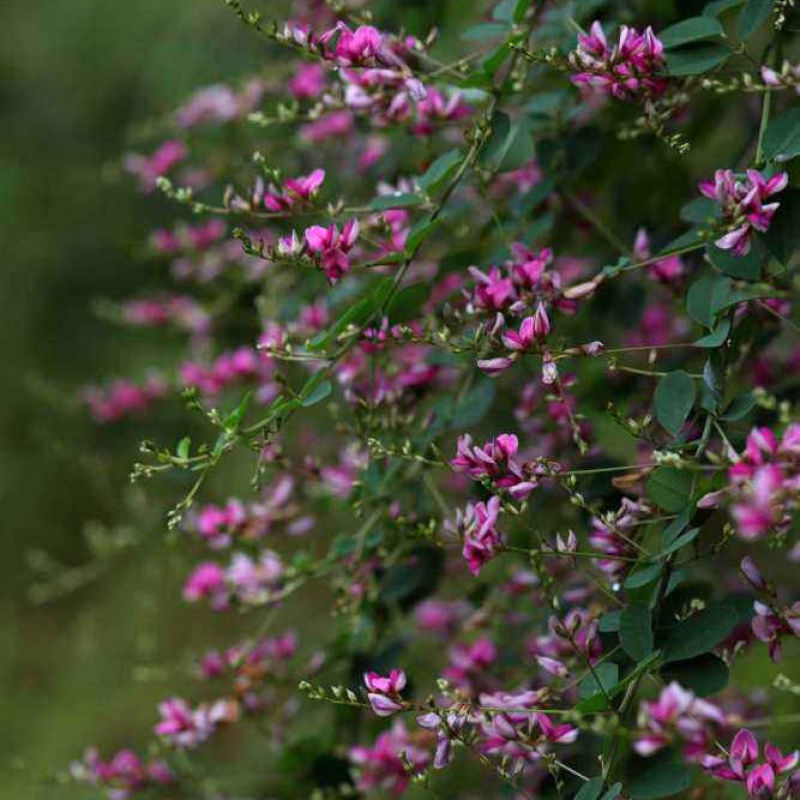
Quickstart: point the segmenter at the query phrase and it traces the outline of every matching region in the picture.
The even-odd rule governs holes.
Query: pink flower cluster
[[[102,761],[96,748],[89,748],[81,761],[73,763],[70,767],[70,773],[75,780],[106,791],[109,800],[126,800],[139,792],[146,792],[153,788],[170,784],[174,781],[174,775],[163,760],[155,759],[145,762],[133,751],[126,749],[120,750],[108,761]]]
[[[359,235],[360,225],[356,218],[345,223],[340,230],[334,223],[327,227],[315,225],[308,228],[301,239],[296,232],[279,240],[275,251],[276,257],[291,258],[298,258],[309,253],[316,263],[325,273],[330,283],[334,284],[350,270],[350,263],[348,255],[354,246]]]
[[[475,481],[489,480],[497,488],[505,489],[516,500],[524,500],[538,484],[535,465],[517,461],[519,445],[517,436],[512,434],[502,434],[481,446],[474,445],[470,434],[464,434],[458,438],[456,456],[449,462],[454,472],[465,473]]]
[[[243,116],[251,111],[259,104],[265,88],[260,80],[255,79],[248,82],[240,93],[223,84],[212,85],[201,89],[191,96],[187,102],[176,111],[175,118],[179,127],[188,128],[211,123],[229,122]]]
[[[800,501],[800,424],[794,423],[787,427],[780,442],[769,428],[753,428],[747,438],[744,451],[729,471],[729,488],[709,494],[699,500],[700,507],[714,507],[727,498],[731,503],[733,515],[736,521],[739,535],[747,541],[757,540],[772,532],[785,531],[791,526],[793,514]]]
[[[158,708],[161,719],[154,727],[154,733],[171,746],[180,749],[193,749],[206,740],[213,734],[220,723],[232,721],[232,710],[229,704],[224,701],[219,701],[209,705],[202,704],[193,709],[185,700],[176,697],[168,699],[159,704]]]
[[[382,717],[389,716],[407,706],[402,699],[401,694],[407,683],[406,673],[402,670],[392,669],[387,677],[382,676],[375,672],[370,671],[364,674],[364,682],[367,689],[367,695],[371,708],[375,714]]]
[[[570,64],[576,72],[571,79],[574,84],[599,94],[626,100],[657,97],[664,93],[668,86],[667,80],[663,75],[665,64],[662,44],[649,26],[642,32],[624,25],[620,29],[616,45],[610,46],[600,23],[596,20],[592,25],[589,34],[579,34],[577,48],[569,56]]]
[[[703,767],[712,775],[723,780],[742,783],[749,797],[764,800],[778,796],[795,796],[795,792],[798,787],[797,775],[791,777],[788,782],[792,784],[791,793],[787,795],[779,794],[777,783],[781,775],[795,769],[800,759],[800,753],[796,750],[785,755],[773,744],[767,742],[764,747],[764,761],[759,761],[759,745],[754,735],[747,729],[741,729],[733,738],[727,756],[717,755],[707,755],[702,762]]]
[[[684,742],[684,754],[687,759],[697,762],[704,758],[719,732],[726,724],[725,716],[719,707],[696,696],[673,681],[661,691],[659,698],[655,701],[642,701],[637,721],[641,732],[634,743],[634,748],[641,756],[650,756],[677,740]]]
[[[785,171],[768,178],[756,169],[747,169],[745,177],[739,176],[730,169],[724,170],[720,169],[715,172],[714,179],[701,182],[699,187],[702,194],[718,203],[721,213],[721,222],[727,232],[716,240],[715,244],[721,249],[728,250],[735,256],[745,256],[750,250],[754,231],[766,232],[776,212],[780,206],[779,202],[763,203],[767,198],[784,190],[788,184],[788,175]]]
[[[178,140],[168,140],[162,143],[150,156],[134,153],[128,154],[125,158],[123,164],[125,170],[138,179],[142,191],[150,192],[155,188],[158,177],[165,175],[177,164],[186,158],[187,150],[184,144]]]
[[[83,396],[93,418],[97,423],[108,423],[117,421],[125,417],[143,413],[150,409],[154,402],[167,394],[168,386],[163,379],[155,375],[150,375],[144,384],[139,385],[127,379],[116,379],[105,387],[93,386],[84,390]]]
[[[462,553],[473,575],[478,575],[485,564],[490,561],[503,546],[503,537],[496,527],[500,506],[500,497],[494,496],[487,502],[481,502],[474,504],[468,504],[464,510],[458,509],[454,520],[445,521],[445,529],[462,540],[463,544]]]
[[[631,564],[622,559],[631,559],[636,557],[636,549],[632,541],[638,538],[636,529],[642,519],[650,510],[646,504],[623,497],[618,509],[614,512],[600,517],[594,516],[591,521],[592,528],[589,539],[589,544],[601,554],[594,563],[605,573],[616,577],[627,571]],[[604,554],[609,558],[603,558]]]
[[[349,759],[357,771],[356,785],[361,793],[377,790],[389,793],[397,798],[405,792],[413,775],[422,772],[430,764],[430,755],[428,751],[414,742],[401,720],[396,720],[390,729],[380,734],[372,746],[355,746],[349,749]]]
[[[273,361],[266,355],[253,348],[244,346],[222,354],[208,368],[195,361],[187,362],[180,367],[181,382],[186,386],[197,388],[200,393],[209,397],[214,397],[227,387],[244,382],[257,385],[257,396],[260,402],[268,402],[274,398],[277,389],[272,380],[274,376],[275,368]]]
[[[192,298],[185,295],[173,294],[165,294],[142,299],[132,300],[124,303],[121,310],[124,320],[131,325],[146,327],[157,327],[172,324],[198,336],[209,334],[211,324],[210,316],[200,304]]]
[[[174,230],[160,229],[153,233],[151,239],[152,246],[157,253],[164,254],[170,254],[179,252],[183,250],[206,250],[223,238],[227,231],[227,226],[224,221],[218,218],[213,218],[196,225],[181,225]]]
[[[270,212],[283,214],[308,205],[316,199],[325,177],[325,170],[317,169],[308,174],[285,180],[280,188],[271,183],[266,187],[261,176],[257,179],[251,192],[249,202],[235,194],[230,200],[230,207],[235,210],[240,211],[263,208]]]
[[[213,610],[222,611],[229,609],[232,599],[246,605],[261,605],[270,601],[280,585],[285,569],[280,557],[272,550],[264,549],[255,558],[239,551],[233,554],[227,568],[210,561],[200,563],[188,577],[183,588],[183,597],[188,602],[197,602],[201,600],[208,600]]]

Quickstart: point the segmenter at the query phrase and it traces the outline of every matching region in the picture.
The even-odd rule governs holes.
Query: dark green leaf
[[[703,10],[703,15],[709,15],[718,16],[730,9],[743,4],[744,0],[713,0],[713,2],[708,3]]]
[[[405,244],[405,253],[409,256],[414,253],[424,240],[428,238],[439,225],[441,218],[434,220],[424,220],[416,225],[409,231]]]
[[[581,787],[574,797],[574,800],[598,800],[602,791],[604,780],[602,776],[598,776],[591,779]]]
[[[734,399],[720,419],[733,422],[745,418],[756,405],[756,398],[750,391]]]
[[[650,476],[647,482],[647,493],[656,505],[668,512],[679,512],[687,506],[691,498],[692,482],[692,477],[689,472],[670,467],[660,467]]]
[[[725,640],[738,622],[738,614],[735,607],[722,603],[711,605],[676,625],[667,636],[663,649],[664,661],[681,661],[693,658],[708,652]]]
[[[702,44],[698,45],[692,45],[679,49],[666,52],[666,60],[669,74],[675,76],[686,76],[702,74],[722,64],[731,55],[731,51],[726,47],[718,44]]]
[[[794,188],[788,188],[779,194],[780,207],[773,219],[765,238],[766,245],[771,254],[784,265],[800,247],[800,189]]]
[[[664,548],[673,542],[681,532],[685,529],[689,522],[690,514],[688,509],[684,509],[664,530],[661,537],[661,547]]]
[[[686,298],[686,309],[690,317],[704,326],[710,329],[714,327],[714,314],[712,310],[712,298],[714,290],[721,278],[713,275],[703,275],[690,285]]]
[[[447,181],[456,170],[462,158],[461,150],[457,149],[452,149],[439,156],[429,167],[425,173],[417,179],[417,184],[422,191],[430,195],[435,194]]]
[[[726,341],[731,328],[731,323],[730,319],[726,318],[719,321],[716,325],[713,331],[695,341],[695,346],[703,348],[716,348],[721,346]]]
[[[699,697],[706,697],[721,691],[728,684],[729,676],[729,670],[726,664],[715,655],[709,653],[690,660],[671,663],[662,667],[660,671],[661,676],[665,682],[677,681],[680,685],[692,691]]]
[[[237,429],[245,415],[254,391],[250,390],[244,394],[236,408],[226,417],[223,423],[226,430],[233,431]]]
[[[625,787],[627,795],[633,800],[653,800],[674,795],[687,789],[691,784],[691,776],[689,770],[681,764],[664,761],[648,767],[638,774],[634,775],[627,783]]]
[[[640,588],[649,584],[656,580],[661,573],[662,567],[660,564],[651,564],[651,565],[635,571],[630,574],[625,581],[624,585],[627,590]]]
[[[714,16],[699,16],[686,19],[658,32],[658,37],[666,49],[672,48],[692,42],[712,38],[723,34],[722,26]]]
[[[709,260],[724,274],[734,278],[757,282],[761,277],[763,255],[760,247],[753,247],[747,255],[741,256],[736,256],[711,244],[706,250]]]
[[[509,23],[512,21],[515,7],[517,0],[502,0],[492,9],[492,19],[502,22]]]
[[[464,30],[461,35],[462,39],[468,41],[485,41],[506,36],[509,32],[509,26],[501,22],[487,22],[477,24],[469,27]]]
[[[620,793],[622,789],[622,784],[619,782],[615,782],[608,790],[599,800],[615,800]]]
[[[399,194],[385,195],[377,197],[371,202],[370,207],[371,210],[379,211],[398,208],[406,208],[420,205],[425,202],[423,198],[417,195],[407,194]]]
[[[682,207],[680,211],[680,219],[700,225],[704,225],[719,216],[719,204],[709,198],[700,196],[694,199]]]
[[[532,0],[516,0],[513,15],[513,22],[518,24],[522,22],[528,9],[532,5]]]
[[[403,323],[421,316],[422,307],[430,294],[431,287],[429,283],[420,282],[409,285],[397,292],[389,303],[386,310],[387,316],[392,323]]]
[[[598,630],[603,633],[609,633],[618,631],[620,623],[620,611],[611,611],[603,614],[598,620]]]
[[[800,154],[800,107],[797,106],[771,119],[764,134],[762,149],[764,157],[771,160],[781,155],[781,160],[788,160]]]
[[[747,39],[759,28],[766,22],[769,17],[774,1],[775,0],[747,0],[739,15],[738,26],[738,32],[741,39]]]
[[[329,396],[332,390],[332,386],[331,381],[323,380],[311,389],[309,393],[302,398],[300,402],[302,407],[310,407],[320,402]]]
[[[590,697],[599,692],[608,694],[618,682],[619,676],[619,668],[617,664],[604,662],[594,667],[594,672],[596,676],[590,673],[582,680],[579,686],[579,695],[582,700]]]
[[[619,633],[620,643],[623,649],[630,657],[636,661],[642,660],[652,652],[654,641],[650,611],[648,607],[639,603],[631,603],[622,610],[620,617],[620,626]]]
[[[694,380],[685,371],[679,370],[665,374],[658,382],[655,393],[654,402],[656,417],[662,426],[673,436],[677,435],[687,418],[694,404],[697,392]]]
[[[662,557],[667,556],[692,542],[699,534],[699,528],[693,528],[685,533],[681,534],[668,545],[662,549],[658,556]]]

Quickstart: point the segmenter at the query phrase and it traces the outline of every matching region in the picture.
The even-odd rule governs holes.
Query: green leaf
[[[665,48],[669,49],[692,42],[711,38],[723,35],[723,30],[718,20],[712,16],[699,16],[685,19],[658,32],[658,37]]]
[[[429,195],[435,194],[447,181],[456,170],[462,159],[462,155],[460,149],[452,149],[439,156],[429,167],[425,173],[417,179],[417,184],[422,191]]]
[[[224,428],[228,431],[235,431],[238,427],[245,415],[254,391],[248,390],[242,397],[236,408],[227,416],[223,422]]]
[[[660,557],[665,557],[685,546],[693,541],[699,534],[699,528],[694,528],[680,535],[676,538],[668,545],[661,550],[659,554]]]
[[[603,614],[598,620],[598,630],[603,633],[617,632],[619,629],[621,611],[611,611]]]
[[[619,678],[619,668],[617,664],[608,662],[604,662],[594,667],[597,678],[591,673],[582,680],[579,686],[579,695],[582,700],[591,697],[598,692],[608,694],[618,682]]]
[[[636,570],[629,575],[625,581],[624,586],[627,590],[636,589],[646,586],[656,580],[660,574],[663,567],[659,564],[653,564],[644,568]]]
[[[441,218],[433,220],[426,219],[411,228],[406,239],[404,251],[409,258],[418,248],[434,231],[440,223]]]
[[[719,216],[720,208],[719,204],[709,198],[701,196],[693,199],[682,207],[679,213],[680,218],[685,221],[701,225],[706,224]]]
[[[734,399],[721,417],[721,420],[735,422],[745,418],[755,406],[757,402],[756,398],[752,392],[748,392]]]
[[[622,790],[622,786],[621,782],[615,782],[608,790],[599,800],[615,800]]]
[[[666,256],[679,250],[682,250],[688,247],[699,245],[703,240],[703,232],[701,228],[697,227],[686,231],[668,244],[656,255],[659,256]]]
[[[391,209],[412,207],[424,204],[425,200],[418,195],[405,193],[399,194],[383,195],[375,198],[370,204],[370,209],[376,211]]]
[[[513,13],[513,22],[518,24],[522,22],[528,9],[532,5],[532,0],[516,0]]]
[[[720,279],[717,275],[703,275],[690,285],[686,298],[686,309],[690,317],[709,329],[714,327],[714,315],[712,311],[712,296],[715,288]]]
[[[665,374],[659,381],[654,396],[655,413],[659,422],[672,436],[676,436],[685,422],[694,404],[697,392],[694,380],[685,371],[679,370]]]
[[[732,53],[728,48],[718,44],[691,45],[680,49],[670,51],[665,54],[669,74],[675,76],[686,76],[702,74],[722,64]]]
[[[688,509],[684,509],[664,530],[661,537],[661,547],[664,548],[673,542],[681,532],[685,529],[689,522],[690,514]]]
[[[484,379],[468,392],[459,404],[455,407],[451,423],[452,429],[461,430],[473,426],[482,420],[492,407],[497,392],[496,381],[489,379]]]
[[[647,768],[643,771],[633,776],[626,784],[626,793],[633,800],[653,800],[674,795],[685,790],[691,786],[691,774],[685,766],[669,761],[663,761]]]
[[[727,251],[721,249],[714,245],[709,245],[706,251],[708,257],[712,264],[718,268],[722,273],[733,278],[751,281],[758,281],[761,277],[763,256],[762,249],[757,246],[752,247],[748,255],[736,256]]]
[[[634,661],[640,661],[653,651],[654,640],[650,610],[646,605],[638,603],[631,603],[622,610],[620,618],[619,640],[623,649]]]
[[[311,391],[300,400],[301,407],[310,407],[320,402],[328,397],[332,391],[332,386],[331,382],[327,380],[323,380],[316,385]]]
[[[497,111],[492,117],[490,137],[480,156],[481,164],[490,170],[497,172],[505,172],[517,169],[531,161],[535,155],[534,143],[529,122],[525,117],[513,123],[505,112]]]
[[[317,334],[307,344],[307,349],[313,352],[322,351],[335,341],[337,336],[351,325],[359,326],[364,324],[374,312],[378,310],[388,296],[393,284],[391,276],[382,279],[374,286],[366,292],[364,296],[346,310],[328,329]]]
[[[748,0],[739,15],[738,26],[738,32],[741,39],[747,39],[767,21],[773,6],[774,0]]]
[[[495,20],[507,23],[511,22],[513,17],[515,6],[517,0],[502,0],[492,9],[492,19]]]
[[[789,160],[800,154],[800,107],[795,107],[777,116],[770,121],[764,134],[762,146],[762,153],[766,159],[772,160],[780,155],[782,161]]]
[[[743,4],[744,0],[713,0],[713,2],[708,3],[703,10],[703,15],[709,15],[718,16],[730,9]]]
[[[467,41],[486,41],[506,36],[509,32],[509,26],[501,22],[487,22],[474,25],[467,28],[461,33],[461,39]]]
[[[693,615],[675,626],[667,636],[663,649],[664,660],[668,662],[687,660],[708,652],[725,640],[738,622],[738,614],[735,607],[724,603],[716,603]]]
[[[682,510],[688,505],[691,498],[692,482],[692,477],[689,472],[670,467],[660,467],[651,474],[646,485],[648,496],[661,508],[668,512],[678,512]]]
[[[419,282],[405,287],[396,293],[388,305],[386,311],[387,316],[392,323],[404,323],[420,316],[422,307],[430,295],[431,286],[429,283]]]
[[[484,72],[487,77],[492,78],[498,69],[510,54],[511,50],[508,43],[504,43],[485,59],[482,63],[482,67]]]
[[[186,459],[189,457],[191,441],[191,437],[183,437],[178,443],[176,449],[176,454],[178,458],[182,459]]]
[[[782,264],[786,264],[800,247],[800,189],[789,187],[779,194],[780,207],[770,224],[769,229],[765,237],[765,243],[770,253]]]
[[[731,329],[731,320],[726,318],[718,322],[713,331],[695,341],[693,345],[703,348],[716,348],[721,346],[726,341]]]
[[[591,779],[581,787],[574,797],[574,800],[598,800],[602,792],[604,783],[604,779],[601,775]]]
[[[718,656],[708,653],[689,660],[671,663],[663,666],[660,671],[662,679],[666,682],[676,681],[682,686],[690,690],[700,697],[706,697],[717,693],[727,686],[729,679],[729,668]]]

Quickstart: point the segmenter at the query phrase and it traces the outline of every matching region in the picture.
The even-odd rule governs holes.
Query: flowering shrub
[[[398,796],[418,785],[441,797],[659,798],[675,795],[719,797],[732,784],[752,798],[800,796],[795,715],[784,709],[800,686],[771,665],[799,652],[800,607],[793,565],[800,560],[796,515],[800,499],[800,425],[795,419],[798,326],[793,320],[800,208],[798,68],[791,63],[793,2],[712,2],[689,19],[634,18],[631,4],[503,0],[464,33],[464,50],[453,59],[438,50],[436,31],[386,31],[361,3],[298,1],[288,20],[267,19],[235,0],[225,2],[276,54],[276,72],[200,90],[172,115],[163,138],[123,162],[141,192],[161,191],[184,218],[150,234],[148,250],[166,269],[164,290],[125,301],[112,315],[125,325],[173,328],[187,339],[186,356],[172,367],[84,391],[85,406],[100,425],[153,412],[178,395],[206,432],[199,441],[184,436],[174,447],[145,442],[133,480],[175,473],[187,489],[168,516],[168,527],[193,560],[175,600],[252,621],[252,634],[200,657],[198,698],[166,697],[156,711],[149,752],[121,751],[107,761],[91,748],[71,774],[117,800],[135,796],[240,797],[221,780],[199,780],[193,757],[251,721],[268,734],[270,750],[295,783],[284,797]],[[222,464],[237,460],[252,467],[252,487],[212,484]],[[747,691],[741,664],[764,654],[770,676],[758,691]],[[288,759],[310,717],[321,736],[310,758]],[[720,119],[733,120],[722,144],[707,135]],[[322,640],[303,624],[330,614]],[[288,614],[298,630],[276,630],[276,614]],[[683,202],[675,206],[661,188],[675,184]],[[246,796],[279,796],[259,783]]]

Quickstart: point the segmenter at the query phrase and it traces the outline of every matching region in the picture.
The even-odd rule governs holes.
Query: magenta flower
[[[145,192],[150,192],[155,188],[157,179],[167,174],[174,166],[185,158],[187,154],[186,146],[179,140],[166,140],[149,156],[134,154],[127,155],[123,165],[126,171],[138,178],[141,190]]]
[[[784,190],[788,184],[788,174],[782,171],[769,179],[753,168],[746,171],[746,177],[737,176],[733,170],[716,170],[713,181],[703,181],[699,185],[701,193],[719,204],[721,212],[721,223],[728,231],[716,240],[715,244],[722,249],[731,251],[733,255],[740,256],[746,255],[750,251],[753,231],[766,232],[780,204],[776,202],[764,204],[765,199]]]
[[[404,708],[405,704],[401,697],[401,693],[405,687],[407,682],[406,673],[402,670],[392,669],[389,675],[385,677],[373,672],[364,673],[364,682],[368,690],[367,697],[374,713],[379,716],[388,716]]]
[[[358,237],[359,231],[359,223],[357,219],[347,221],[340,232],[337,226],[333,224],[327,228],[320,226],[312,226],[305,231],[305,241],[309,251],[317,257],[326,275],[331,283],[337,282],[349,269],[350,265],[347,255],[354,245]]]
[[[483,565],[490,561],[503,546],[503,538],[496,526],[501,500],[495,495],[486,503],[468,504],[464,512],[458,511],[455,521],[448,523],[448,529],[463,537],[463,555],[473,575],[478,575]]]
[[[196,602],[202,599],[208,599],[213,609],[218,611],[225,610],[228,605],[228,593],[225,583],[225,572],[219,565],[213,562],[204,562],[198,565],[186,581],[183,588],[183,597],[188,602]]]
[[[210,737],[219,721],[219,711],[203,706],[193,709],[183,700],[179,698],[170,698],[159,705],[158,709],[162,719],[154,728],[155,734],[169,742],[173,746],[180,749],[193,748]]]
[[[669,83],[662,75],[665,65],[662,44],[649,25],[643,33],[624,25],[620,27],[619,37],[616,46],[610,46],[600,23],[596,21],[592,24],[589,35],[579,34],[577,48],[569,55],[569,61],[575,72],[571,78],[573,83],[592,92],[625,100],[634,100],[640,97],[653,99],[664,93]]]

